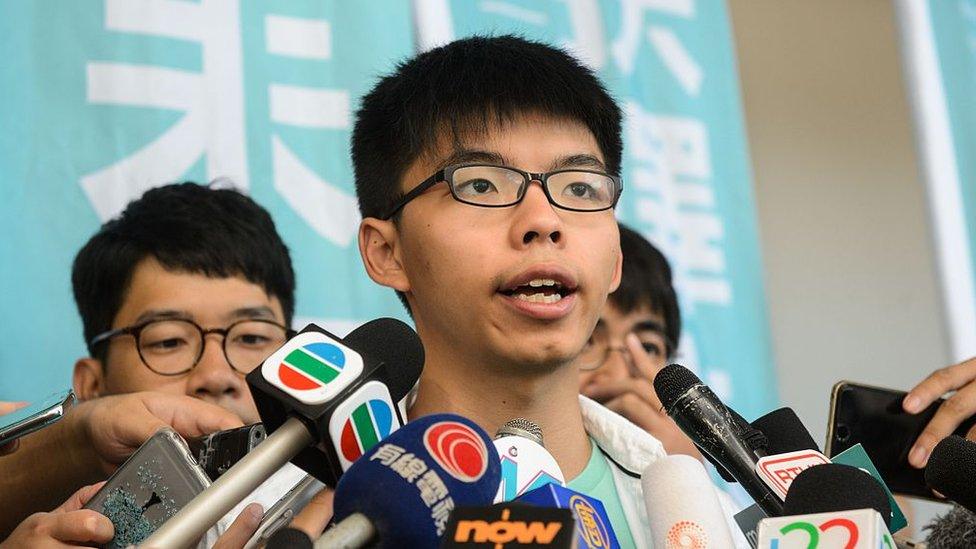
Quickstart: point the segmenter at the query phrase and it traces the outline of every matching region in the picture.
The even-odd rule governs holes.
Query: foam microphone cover
[[[649,520],[654,547],[689,547],[714,548],[735,547],[730,530],[714,487],[702,464],[694,458],[684,455],[669,455],[653,461],[640,476]]]
[[[410,390],[420,377],[425,359],[425,354],[420,338],[412,328],[400,320],[389,318],[379,318],[366,323],[358,327],[342,339],[344,343],[364,356],[385,365],[387,375],[385,381],[394,402],[401,400]]]
[[[931,549],[964,548],[976,547],[976,515],[962,507],[955,505],[946,514],[938,516],[933,522],[923,527],[928,533],[925,541]]]
[[[286,527],[274,533],[268,540],[265,546],[266,549],[312,549],[313,545],[312,541],[306,533],[300,530],[294,528]]]
[[[354,513],[362,513],[373,523],[378,547],[437,547],[453,508],[460,506],[491,505],[499,486],[501,473],[499,456],[488,434],[470,420],[453,414],[435,414],[411,421],[373,447],[348,469],[337,484],[334,499],[334,521],[338,522]]]
[[[813,438],[794,411],[787,406],[768,413],[752,422],[752,426],[765,434],[767,439],[766,448],[767,455],[772,455],[804,450],[820,450]]]
[[[878,481],[868,473],[856,467],[840,464],[831,463],[811,467],[802,471],[791,483],[783,507],[783,516],[845,511],[870,508],[878,511],[889,528],[892,514],[888,497],[884,489]]]
[[[976,512],[976,489],[973,482],[976,477],[976,444],[957,435],[951,435],[939,442],[933,450],[924,471],[925,482],[929,487],[972,512]]]

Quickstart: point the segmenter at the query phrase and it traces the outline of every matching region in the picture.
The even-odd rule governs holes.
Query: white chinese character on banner
[[[438,536],[442,535],[445,529],[447,523],[454,508],[454,503],[452,498],[450,496],[436,503],[432,509],[431,515],[436,527]]]
[[[697,119],[656,115],[646,112],[635,101],[627,102],[626,138],[635,166],[629,180],[638,219],[653,228],[646,236],[661,248],[671,261],[675,272],[675,283],[691,310],[696,303],[730,305],[732,300],[731,286],[726,274],[725,252],[720,244],[724,237],[724,225],[716,210],[714,190],[711,183],[712,172],[709,153],[707,127]]]
[[[395,462],[390,465],[391,469],[399,473],[403,478],[409,482],[413,482],[418,477],[427,470],[427,465],[423,460],[417,457],[412,453],[406,453],[399,457]]]
[[[433,469],[425,473],[421,478],[417,480],[416,485],[420,493],[422,501],[429,507],[447,495],[447,488],[440,476]]]
[[[404,448],[389,443],[385,443],[376,450],[370,458],[370,461],[379,461],[383,464],[389,466],[401,456],[405,452]]]

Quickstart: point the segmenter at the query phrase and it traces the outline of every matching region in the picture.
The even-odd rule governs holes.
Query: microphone
[[[159,528],[144,544],[148,547],[189,546],[212,525],[289,460],[327,485],[334,487],[343,470],[381,439],[401,426],[403,422],[392,398],[402,399],[419,377],[423,366],[423,349],[418,336],[410,327],[395,319],[377,319],[360,327],[343,340],[312,324],[287,342],[245,377],[269,436]],[[359,349],[350,348],[347,343],[355,344]]]
[[[305,532],[291,527],[284,527],[269,537],[264,549],[313,549],[313,543]]]
[[[515,502],[550,508],[567,509],[571,511],[577,525],[576,536],[579,547],[599,547],[614,548],[620,546],[604,506],[600,500],[555,483],[552,483],[528,492],[517,498]]]
[[[509,421],[499,428],[493,442],[500,457],[501,471],[501,483],[494,502],[510,501],[522,494],[550,483],[565,484],[564,477],[555,459],[544,447],[541,428],[535,423],[523,418],[516,418]]]
[[[453,512],[441,545],[441,549],[451,549],[469,547],[483,548],[487,546],[502,547],[511,544],[519,546],[542,547],[557,549],[571,549],[581,546],[575,543],[575,520],[570,510],[517,504],[512,501],[488,506],[471,507],[467,506],[459,507]],[[607,547],[592,544],[591,547]]]
[[[928,532],[925,542],[934,548],[969,547],[976,546],[976,515],[959,505],[955,505],[946,513],[937,517],[933,522],[922,528]]]
[[[783,515],[799,515],[845,511],[869,508],[878,512],[884,521],[886,527],[890,526],[891,508],[886,492],[877,480],[868,473],[856,467],[832,463],[807,468],[793,479],[784,504]]]
[[[714,487],[702,464],[692,457],[683,455],[669,455],[650,463],[641,476],[641,483],[650,523],[653,547],[680,547],[719,548],[736,546]]]
[[[471,420],[452,414],[436,414],[413,420],[372,448],[350,467],[340,479],[335,491],[333,519],[337,525],[319,538],[314,547],[360,547],[375,543],[377,547],[435,547],[444,533],[452,511],[457,507],[490,504],[497,492],[501,474],[499,457],[488,435]]]
[[[666,410],[685,434],[705,453],[717,462],[737,480],[768,516],[782,515],[783,504],[779,497],[756,473],[757,453],[745,439],[746,432],[740,422],[733,417],[729,410],[711,390],[693,373],[678,364],[672,364],[658,372],[653,382],[655,390]]]
[[[794,410],[788,407],[783,407],[768,413],[753,421],[751,425],[766,435],[765,451],[769,454],[778,454],[806,450],[820,451],[819,447]]]
[[[976,476],[976,444],[957,435],[950,435],[939,442],[934,448],[924,471],[924,478],[928,486],[971,512],[976,512],[976,491],[973,487],[973,480]]]

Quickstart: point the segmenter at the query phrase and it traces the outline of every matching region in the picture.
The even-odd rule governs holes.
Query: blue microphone
[[[334,499],[334,526],[316,542],[316,547],[358,547],[367,545],[381,547],[437,547],[455,507],[491,504],[498,490],[501,474],[499,457],[489,435],[472,421],[454,414],[435,414],[411,421],[369,450],[346,471],[337,484]]]
[[[569,509],[575,518],[577,528],[578,548],[596,548],[619,549],[620,545],[616,537],[604,506],[600,500],[586,495],[555,483],[550,484],[525,493],[513,501],[546,507]]]

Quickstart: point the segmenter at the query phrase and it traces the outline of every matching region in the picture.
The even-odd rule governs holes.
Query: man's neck
[[[437,413],[455,413],[471,419],[492,435],[506,422],[517,417],[523,417],[537,423],[542,429],[546,448],[555,458],[567,480],[574,478],[583,470],[590,456],[590,443],[584,429],[578,397],[578,373],[568,365],[545,373],[528,374],[518,368],[499,368],[497,364],[479,365],[471,363],[471,357],[450,356],[432,349],[427,354],[424,371],[420,381],[417,398],[409,412],[411,418]]]

